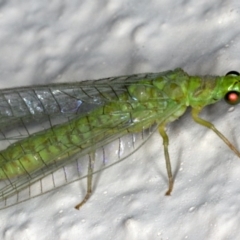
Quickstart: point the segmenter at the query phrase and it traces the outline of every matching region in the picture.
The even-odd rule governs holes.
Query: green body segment
[[[239,91],[239,79],[232,76],[218,77],[205,76],[203,77],[189,76],[179,68],[163,76],[162,74],[157,75],[153,78],[146,78],[125,86],[125,93],[108,99],[104,105],[83,116],[80,116],[64,124],[58,125],[46,130],[30,136],[23,140],[17,142],[0,152],[0,179],[13,178],[25,174],[29,174],[37,170],[50,165],[54,162],[64,160],[78,152],[89,148],[89,152],[94,151],[94,146],[99,142],[107,143],[104,140],[115,134],[126,134],[129,132],[138,132],[149,127],[155,123],[163,125],[176,119],[183,114],[188,106],[201,110],[205,106],[216,102],[222,99],[229,90],[234,90]],[[168,113],[169,108],[173,110]]]

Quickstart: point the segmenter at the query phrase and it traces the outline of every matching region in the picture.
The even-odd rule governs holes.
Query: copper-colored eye
[[[229,91],[225,96],[225,101],[229,104],[234,105],[239,103],[239,98],[240,96],[239,92],[235,91]]]
[[[235,76],[239,76],[240,75],[239,72],[235,71],[231,71],[227,73],[226,76],[230,75]]]

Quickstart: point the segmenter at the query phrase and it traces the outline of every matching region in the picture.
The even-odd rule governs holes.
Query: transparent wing
[[[5,89],[0,91],[0,133],[1,149],[5,148],[17,140],[25,138],[34,133],[68,121],[77,117],[82,116],[96,108],[112,101],[117,101],[119,96],[126,91],[128,86],[143,79],[154,79],[159,76],[166,76],[172,73],[171,71],[160,73],[152,73],[103,79],[94,81],[86,81],[78,83],[70,83],[54,84],[46,86],[25,87],[13,89]],[[71,157],[68,157],[60,162],[53,159],[52,164],[44,168],[29,174],[12,179],[8,179],[0,182],[0,209],[11,206],[77,180],[86,177],[88,161],[88,153],[95,152],[96,158],[95,171],[101,170],[126,158],[133,153],[144,144],[154,131],[157,125],[178,111],[181,106],[168,99],[156,99],[171,104],[167,104],[154,115],[148,115],[139,123],[127,120],[122,122],[116,126],[117,131],[89,147],[85,148]],[[127,135],[129,128],[135,126],[139,129],[143,130],[139,133],[131,133]],[[115,111],[120,119],[124,119],[129,113]],[[149,123],[155,122],[156,126],[146,129],[145,126],[150,126]],[[105,133],[106,127],[97,133],[100,135]],[[92,139],[99,136],[91,136]]]

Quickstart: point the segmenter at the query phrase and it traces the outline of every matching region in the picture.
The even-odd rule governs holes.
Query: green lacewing
[[[94,173],[125,159],[140,148],[149,138],[157,130],[163,139],[164,152],[169,184],[166,195],[170,195],[174,182],[168,148],[169,140],[165,129],[167,124],[176,120],[183,115],[187,108],[191,106],[191,114],[194,121],[214,131],[229,147],[240,158],[240,153],[214,125],[198,116],[202,109],[206,106],[217,102],[224,98],[230,105],[239,103],[240,83],[240,75],[234,71],[230,72],[225,76],[190,76],[180,68],[175,70],[156,73],[148,73],[102,79],[98,80],[69,83],[63,83],[5,89],[0,90],[0,137],[2,149],[0,153],[0,208],[5,208],[39,195],[87,176],[87,192],[85,198],[76,206],[77,210],[88,200],[92,192],[92,177]],[[50,177],[52,184],[44,184],[45,179]],[[106,147],[114,143],[112,142],[116,142],[114,149]]]

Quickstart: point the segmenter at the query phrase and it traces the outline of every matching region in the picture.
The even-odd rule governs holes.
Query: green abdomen
[[[29,173],[49,165],[54,161],[60,161],[94,144],[111,133],[113,128],[109,127],[111,123],[119,121],[116,117],[108,115],[100,115],[103,109],[104,108],[99,108],[87,116],[76,119],[64,124],[55,126],[50,129],[46,130],[30,136],[27,138],[11,145],[6,149],[0,152],[0,179],[10,178]],[[104,128],[109,130],[103,132]]]

